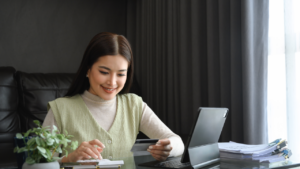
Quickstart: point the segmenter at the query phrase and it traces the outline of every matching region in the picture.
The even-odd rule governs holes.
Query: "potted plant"
[[[48,125],[46,128],[41,126],[39,120],[34,120],[34,122],[38,127],[29,130],[23,135],[19,133],[15,134],[17,139],[23,139],[25,146],[20,148],[19,146],[15,147],[14,152],[21,153],[26,151],[28,155],[22,168],[25,169],[32,169],[39,168],[48,169],[59,168],[59,164],[56,160],[60,157],[54,157],[55,152],[61,153],[64,151],[67,157],[68,152],[65,148],[69,147],[74,150],[78,147],[78,142],[76,141],[71,142],[70,138],[74,136],[68,134],[66,130],[64,134],[59,134],[56,126],[53,126],[53,130],[51,132]],[[27,137],[31,134],[35,136],[32,137]],[[27,138],[27,142],[26,143],[25,138]]]

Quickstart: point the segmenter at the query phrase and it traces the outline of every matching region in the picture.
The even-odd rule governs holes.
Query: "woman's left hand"
[[[157,145],[153,145],[149,146],[148,150],[147,151],[151,153],[151,154],[156,160],[161,161],[165,161],[170,154],[170,153],[172,149],[172,145],[171,147],[170,141],[167,137],[166,139],[161,139],[155,144]]]

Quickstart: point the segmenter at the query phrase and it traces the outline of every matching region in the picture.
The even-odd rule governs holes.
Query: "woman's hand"
[[[66,157],[66,155],[62,160],[62,162],[75,162],[79,160],[83,160],[92,158],[101,160],[102,158],[101,154],[100,154],[103,150],[103,148],[105,148],[104,144],[99,141],[99,140],[96,139],[88,142],[82,142],[76,150],[71,153]],[[97,146],[99,147],[94,147]]]
[[[161,161],[165,161],[170,154],[171,149],[172,151],[172,146],[170,144],[170,140],[168,139],[160,139],[157,143],[156,145],[149,146],[149,147],[147,151],[151,153],[151,154],[156,160]]]

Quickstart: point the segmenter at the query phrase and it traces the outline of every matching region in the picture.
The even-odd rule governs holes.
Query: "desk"
[[[271,168],[278,169],[290,169],[288,168],[296,169],[300,169],[300,159],[296,157],[292,158],[289,160],[284,162],[284,161],[268,165],[267,164],[249,163],[251,162],[245,163],[247,162],[230,162],[221,160],[221,162],[208,166],[201,168],[202,169],[270,169],[268,168],[273,169]],[[155,160],[152,156],[148,155],[150,156],[138,156],[134,157],[130,156],[130,157],[121,158],[118,160],[124,160],[124,165],[120,168],[123,169],[157,169],[159,168],[143,167],[139,166],[138,164],[144,163]],[[16,168],[0,168],[1,169],[18,169]],[[294,164],[295,166],[290,166]],[[276,168],[276,167],[280,167],[281,168]],[[118,159],[113,159],[116,160]]]
[[[285,161],[275,163],[267,164],[260,163],[242,162],[230,162],[221,160],[220,162],[209,166],[204,167],[201,169],[265,169],[272,168],[281,167],[277,169],[286,169],[291,168],[296,169],[300,169],[300,158],[298,161],[296,158]],[[151,156],[135,156],[131,163],[127,160],[131,158],[124,159],[125,166],[124,164],[121,168],[122,169],[157,169],[159,168],[142,167],[137,165],[139,164],[156,160]],[[299,164],[296,166],[292,167],[293,163],[294,165]],[[131,164],[134,163],[133,165]]]

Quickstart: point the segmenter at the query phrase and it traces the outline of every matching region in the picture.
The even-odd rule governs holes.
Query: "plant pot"
[[[60,167],[59,163],[56,161],[52,162],[46,163],[38,163],[30,165],[25,162],[22,167],[22,169],[59,169]]]

